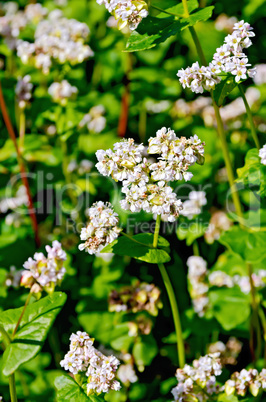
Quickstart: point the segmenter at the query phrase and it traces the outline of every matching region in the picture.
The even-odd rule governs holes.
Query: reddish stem
[[[118,136],[124,138],[126,133],[128,120],[129,104],[130,91],[129,90],[129,81],[127,77],[126,78],[125,89],[123,95],[122,94],[121,106],[121,110],[119,119],[118,130]]]
[[[130,89],[130,82],[129,75],[132,69],[132,57],[129,53],[126,61],[127,63],[124,80],[124,92],[122,96],[121,103],[121,109],[118,126],[118,136],[123,138],[125,136],[127,128],[129,111]]]
[[[38,233],[38,225],[34,207],[31,194],[29,183],[27,177],[26,170],[24,165],[22,156],[19,148],[17,144],[17,140],[6,106],[2,90],[1,81],[0,84],[0,106],[5,124],[9,135],[13,143],[16,150],[18,163],[19,165],[20,173],[23,184],[26,189],[28,200],[28,209],[34,233],[36,246],[39,247],[40,245],[40,241]]]

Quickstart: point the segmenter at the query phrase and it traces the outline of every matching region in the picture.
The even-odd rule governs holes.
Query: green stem
[[[19,147],[21,154],[23,151],[25,135],[26,123],[25,113],[23,109],[19,109]]]
[[[15,382],[15,374],[11,374],[13,375],[10,375],[9,380],[9,386],[10,392],[11,402],[17,402],[17,398]]]
[[[174,291],[171,282],[164,264],[158,264],[159,269],[163,279],[168,295],[172,311],[174,322],[177,338],[177,348],[178,352],[179,366],[180,368],[184,367],[185,363],[185,350],[182,332],[181,322],[178,308]]]
[[[185,363],[185,350],[182,332],[181,322],[177,303],[173,287],[172,286],[171,281],[168,274],[164,264],[158,264],[159,269],[168,295],[173,316],[174,323],[177,339],[177,346],[179,365],[180,368],[184,367]],[[155,228],[154,235],[153,245],[156,249],[158,245],[159,234],[160,228],[161,216],[157,215]]]
[[[251,325],[251,331],[253,331],[253,323],[254,325],[254,330],[256,331],[257,343],[257,351],[256,355],[254,351],[255,350],[254,343],[252,341],[250,346],[252,355],[255,357],[255,360],[259,358],[261,351],[261,329],[260,325],[259,318],[258,304],[256,298],[256,290],[252,276],[253,274],[253,268],[251,264],[247,264],[249,280],[250,281],[251,293],[251,301],[253,313],[252,312]],[[253,336],[252,335],[251,340],[253,340]]]
[[[206,66],[207,64],[207,62],[204,54],[200,43],[196,32],[193,26],[192,26],[188,28],[190,29],[189,30],[195,45],[200,61],[201,64]]]
[[[157,248],[158,244],[159,235],[161,219],[161,215],[157,215],[156,220],[154,233],[153,242],[153,247],[156,248]]]
[[[189,13],[188,9],[187,0],[182,0],[183,7],[184,9],[184,13],[185,17],[189,17]]]
[[[149,6],[159,11],[172,16],[178,17],[182,17],[182,15],[181,14],[177,14],[164,10],[159,7],[152,5]]]
[[[194,240],[193,245],[192,243],[193,251],[194,256],[200,256],[198,243],[197,240]]]
[[[15,376],[13,373],[9,378],[9,388],[10,392],[11,402],[17,402],[17,397],[15,383]],[[4,348],[7,348],[11,341],[11,340],[8,334],[2,326],[0,326],[0,333],[1,333],[3,338]]]
[[[221,143],[222,150],[226,168],[228,176],[229,185],[232,192],[232,197],[237,215],[239,219],[240,225],[243,217],[242,213],[242,209],[236,185],[235,185],[233,169],[230,157],[228,146],[226,141],[226,137],[218,105],[216,103],[213,97],[213,95],[211,92],[213,103],[213,105],[217,122],[217,130]]]
[[[21,314],[15,328],[13,333],[12,335],[12,339],[14,339],[14,337],[18,329],[24,314],[27,306],[29,303],[30,299],[32,295],[30,291],[27,297],[26,301]]]
[[[264,367],[266,364],[266,318],[262,307],[260,305],[258,312],[261,323],[263,329],[264,345]]]
[[[258,150],[260,149],[260,145],[256,130],[253,119],[251,110],[246,98],[244,90],[241,84],[239,84],[238,87],[244,103],[246,110],[248,118],[250,125],[252,136],[256,146]]]

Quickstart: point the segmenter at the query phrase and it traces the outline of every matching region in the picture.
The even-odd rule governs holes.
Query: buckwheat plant
[[[184,346],[178,309],[173,289],[163,262],[169,261],[169,257],[165,250],[158,250],[158,246],[166,240],[159,237],[160,223],[161,219],[170,222],[175,222],[182,209],[182,202],[177,197],[169,183],[183,180],[190,181],[193,175],[188,169],[196,163],[204,164],[204,143],[195,135],[189,138],[183,137],[177,137],[175,132],[169,128],[164,127],[156,132],[156,136],[149,139],[146,151],[143,144],[136,144],[132,138],[124,139],[114,145],[114,149],[99,150],[95,153],[98,160],[96,167],[103,176],[110,176],[117,182],[122,182],[122,192],[126,197],[120,201],[122,209],[134,212],[144,211],[156,215],[156,224],[153,239],[142,235],[130,236],[118,228],[118,216],[113,210],[111,205],[100,202],[93,205],[88,211],[89,221],[87,227],[82,229],[80,239],[86,241],[79,246],[80,251],[84,249],[91,254],[99,252],[113,252],[121,255],[130,255],[130,248],[132,248],[131,255],[152,263],[158,263],[170,300],[178,341],[178,350],[180,365],[184,365]],[[141,245],[143,257],[135,252],[136,245]],[[155,162],[145,155],[152,155],[157,158]],[[143,255],[150,252],[155,254],[148,257]],[[123,238],[116,239],[121,231]],[[123,241],[129,241],[128,244],[123,245]]]

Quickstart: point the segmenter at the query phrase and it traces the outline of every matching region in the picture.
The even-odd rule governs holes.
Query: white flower
[[[86,242],[79,245],[79,250],[84,250],[91,254],[97,253],[103,249],[106,245],[110,243],[118,237],[122,229],[118,228],[119,219],[117,213],[115,213],[110,203],[104,203],[100,201],[93,204],[91,208],[88,209],[87,214],[89,218],[88,224],[86,228],[82,228],[80,236],[81,240]]]
[[[188,217],[188,219],[192,219],[195,215],[199,215],[201,212],[201,207],[207,204],[206,193],[203,191],[191,191],[189,194],[188,200],[186,200],[183,204],[183,210],[179,213],[182,215]]]
[[[259,151],[259,156],[261,159],[261,163],[264,165],[266,165],[266,143]]]
[[[89,131],[96,133],[99,133],[103,131],[106,125],[106,118],[102,115],[105,113],[105,109],[102,105],[93,106],[90,110],[83,118],[79,123],[79,127],[83,127],[86,125]]]
[[[65,80],[61,81],[63,82],[56,82],[52,83],[50,87],[48,89],[48,93],[50,94],[54,101],[59,103],[62,105],[66,105],[68,100],[71,99],[75,98],[76,94],[77,94],[78,90],[76,87],[72,86]]]

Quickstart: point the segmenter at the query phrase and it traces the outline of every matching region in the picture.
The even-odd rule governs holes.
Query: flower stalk
[[[15,375],[14,373],[9,376],[9,387],[11,402],[17,402],[17,396],[15,382]],[[2,326],[0,326],[0,333],[2,334],[4,347],[6,349],[10,343],[11,341],[11,340],[8,334]]]
[[[258,150],[260,149],[260,143],[257,134],[250,107],[246,98],[244,90],[241,84],[239,84],[238,87],[242,98],[246,109],[247,115],[249,122],[252,135],[253,139]]]
[[[160,263],[162,264],[158,264],[158,267],[162,276],[165,287],[167,291],[173,316],[175,329],[177,338],[177,346],[179,365],[180,368],[184,367],[185,363],[185,350],[182,332],[181,320],[180,319],[179,311],[174,291],[172,284],[164,264]],[[155,229],[154,234],[153,245],[156,249],[158,245],[159,234],[160,228],[161,216],[157,215]]]
[[[21,154],[20,149],[17,144],[17,140],[7,109],[2,90],[1,81],[0,84],[0,108],[2,112],[3,117],[8,133],[14,145],[17,155],[17,159],[20,171],[21,178],[24,185],[26,189],[28,200],[28,209],[31,220],[32,226],[34,232],[35,242],[37,247],[41,246],[40,245],[40,241],[38,231],[38,226],[37,219],[31,193],[29,184],[23,159]]]

